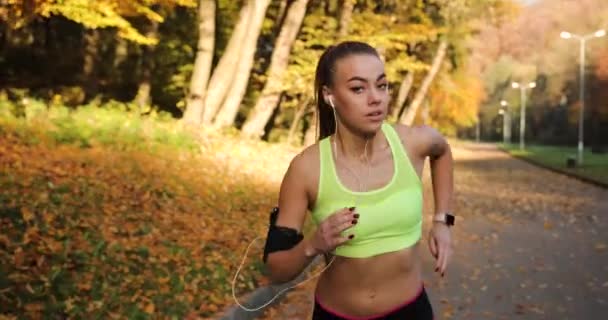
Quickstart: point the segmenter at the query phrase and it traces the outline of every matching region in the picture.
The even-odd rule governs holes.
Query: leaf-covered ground
[[[510,157],[490,146],[455,143],[454,151],[456,160],[455,175],[458,222],[454,230],[456,253],[444,279],[439,278],[432,270],[433,264],[424,241],[425,283],[435,310],[436,319],[579,319],[598,320],[605,319],[608,312],[608,191],[547,171]],[[310,319],[314,280],[289,293],[279,304],[266,311],[263,319]],[[425,211],[429,214],[432,207],[432,193],[427,169],[425,180]]]
[[[95,318],[120,319],[207,317],[231,303],[230,281],[247,243],[259,236],[265,236],[268,212],[275,204],[280,180],[295,150],[258,142],[249,142],[218,136],[202,139],[200,152],[180,152],[176,148],[134,151],[121,151],[114,148],[93,145],[85,148],[71,145],[47,144],[42,140],[23,139],[23,133],[15,134],[5,127],[0,134],[0,317],[51,318]],[[238,283],[237,294],[242,294],[265,283],[258,256],[251,258]]]

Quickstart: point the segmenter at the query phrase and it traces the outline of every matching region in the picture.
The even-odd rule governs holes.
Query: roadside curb
[[[535,160],[521,156],[511,154],[507,150],[500,147],[496,146],[496,149],[503,152],[511,157],[522,160],[531,164],[553,172],[568,176],[568,177],[603,188],[608,189],[608,183],[603,182],[598,180],[582,176],[572,173],[568,171],[549,166]]]
[[[282,285],[268,286],[261,287],[246,295],[238,298],[240,304],[248,308],[254,308],[263,305],[273,298],[277,293],[295,284],[300,282],[309,276],[310,269],[318,264],[323,259],[320,257],[316,257],[304,271],[293,280]],[[211,317],[208,319],[221,320],[253,320],[262,315],[264,311],[280,302],[293,288],[284,292],[271,303],[267,306],[259,310],[253,311],[247,311],[235,304],[226,308],[222,311]]]

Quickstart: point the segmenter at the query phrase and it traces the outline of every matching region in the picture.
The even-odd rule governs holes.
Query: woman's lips
[[[375,121],[383,119],[383,112],[381,111],[373,111],[375,112],[371,112],[367,114],[366,113],[366,118],[370,119],[371,120]]]

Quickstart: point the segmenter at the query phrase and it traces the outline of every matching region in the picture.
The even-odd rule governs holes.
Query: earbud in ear
[[[333,109],[334,107],[335,109],[335,106],[331,97],[331,96],[327,99],[329,99],[329,103]]]

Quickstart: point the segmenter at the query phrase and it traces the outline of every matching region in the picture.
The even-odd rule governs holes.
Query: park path
[[[441,279],[432,271],[433,263],[424,239],[425,282],[437,319],[608,319],[608,191],[537,167],[509,156],[490,145],[478,144],[456,144],[453,148],[455,163],[455,190],[457,199],[456,212],[460,218],[454,230],[455,253],[445,278]],[[314,280],[293,290],[278,304],[267,310],[262,319],[310,319]],[[428,215],[433,206],[428,171],[425,167],[425,210]]]

